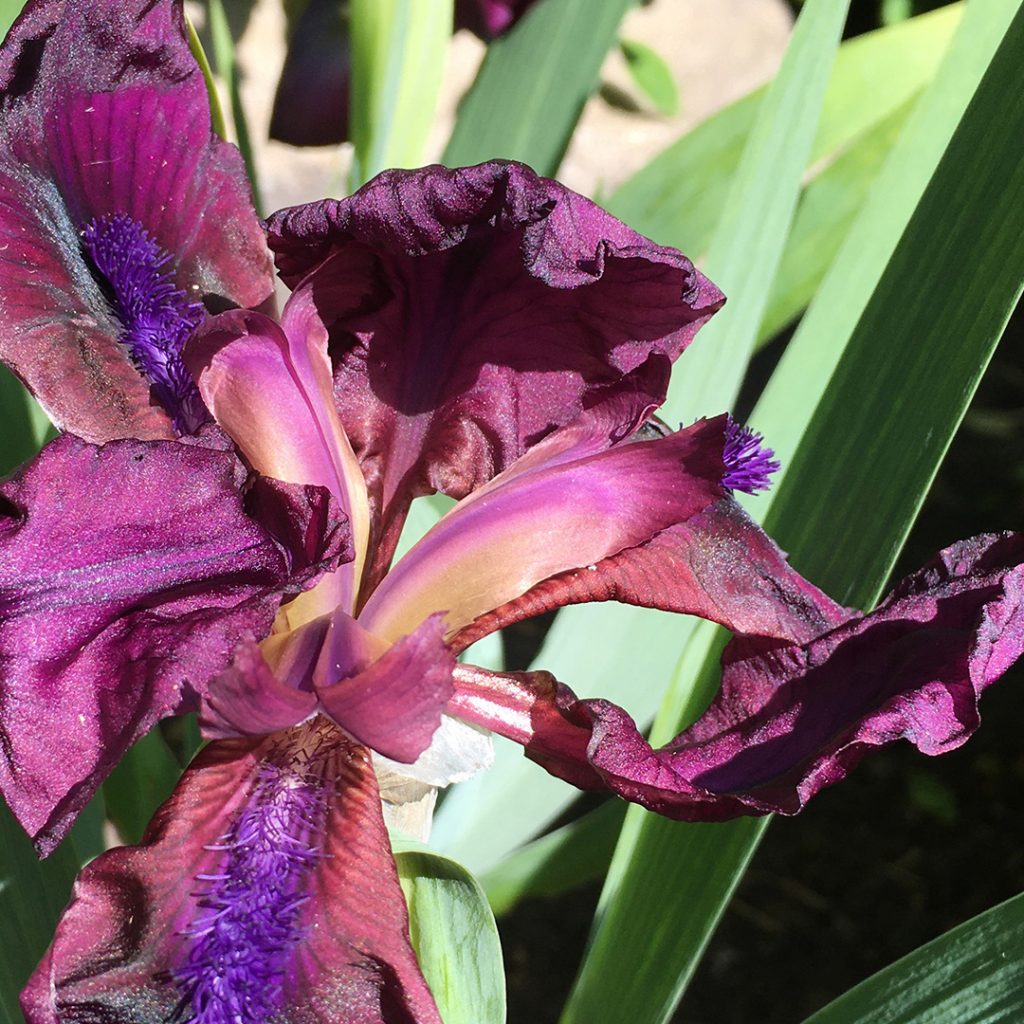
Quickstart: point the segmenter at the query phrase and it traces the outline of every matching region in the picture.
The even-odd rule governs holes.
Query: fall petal
[[[547,433],[576,419],[588,404],[655,355],[674,360],[722,302],[722,295],[679,252],[652,244],[584,198],[516,163],[492,162],[471,168],[384,172],[350,198],[283,210],[268,220],[269,239],[285,282],[308,288],[329,331],[339,414],[366,473],[372,505],[382,520],[374,546],[380,551],[375,582],[389,561],[409,499],[436,489],[459,499],[504,469]],[[644,402],[659,404],[663,388]]]
[[[585,788],[601,786],[667,816],[688,820],[720,820],[744,814],[795,813],[820,789],[839,780],[871,749],[905,738],[927,754],[940,754],[961,745],[979,724],[978,697],[1024,651],[1024,535],[981,536],[949,548],[919,572],[902,582],[873,613],[859,615],[805,643],[782,644],[768,638],[740,637],[725,651],[722,690],[703,717],[671,743],[653,751],[625,711],[603,700],[582,700],[541,672],[499,675],[460,666],[450,712],[523,743],[529,755],[553,773]]]
[[[83,249],[82,230],[107,218],[124,217],[170,258],[171,283],[190,299],[253,306],[269,301],[273,289],[268,257],[238,151],[213,137],[204,82],[187,43],[180,4],[114,0],[34,0],[15,23],[0,53],[0,278],[6,309],[0,331],[0,356],[26,382],[58,425],[96,442],[124,436],[171,437],[171,417],[151,399],[150,384],[134,364],[124,341],[125,327],[101,287],[102,275]]]
[[[113,442],[98,449],[66,434],[46,447],[36,461],[0,488],[0,660],[4,667],[0,697],[0,780],[11,808],[42,851],[49,851],[123,752],[158,719],[188,705],[228,663],[239,641],[268,633],[283,594],[296,593],[344,555],[344,530],[337,522],[320,540],[320,550],[291,551],[246,512],[238,488],[245,476],[233,455],[175,442]],[[323,491],[309,489],[307,522],[332,521]],[[264,505],[283,492],[296,508],[300,497],[291,489],[265,488]],[[53,735],[61,736],[61,758],[53,758]]]
[[[219,741],[207,747],[190,767],[170,800],[158,811],[140,846],[111,850],[83,869],[49,952],[22,997],[29,1024],[57,1019],[146,1024],[172,1020],[178,1012],[251,1020],[365,1024],[441,1024],[436,1008],[420,973],[408,939],[408,917],[381,816],[379,796],[368,754],[322,720],[260,740]]]

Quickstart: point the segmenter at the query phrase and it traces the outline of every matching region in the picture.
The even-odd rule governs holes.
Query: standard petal
[[[587,405],[654,354],[674,360],[723,301],[720,292],[679,252],[653,244],[582,197],[514,162],[494,162],[471,168],[385,172],[351,197],[282,211],[269,219],[269,239],[285,282],[309,288],[330,334],[336,397],[343,424],[362,463],[380,526],[373,546],[379,553],[375,581],[389,562],[409,499],[436,489],[459,499],[501,471],[547,433],[576,419]],[[665,393],[661,390],[643,401],[658,404]]]
[[[107,852],[83,869],[49,952],[21,997],[29,1024],[86,1019],[119,1024],[160,1024],[175,1017],[329,1024],[441,1024],[436,1007],[418,968],[408,937],[408,918],[381,815],[380,800],[368,753],[321,720],[262,740],[221,741],[208,746],[191,765],[172,797],[157,813],[140,845]]]
[[[288,303],[281,326],[258,312],[235,310],[209,319],[188,344],[184,359],[208,408],[251,465],[261,474],[294,483],[327,486],[350,520],[355,550],[354,559],[302,602],[302,615],[289,614],[293,626],[339,608],[352,611],[360,571],[365,559],[369,527],[365,483],[332,403],[330,366],[326,354],[326,333],[308,299],[298,296]]]
[[[871,614],[852,616],[848,622],[806,643],[782,645],[763,638],[739,637],[725,654],[722,690],[709,709],[693,726],[663,748],[652,750],[625,711],[603,700],[580,700],[544,673],[496,675],[460,666],[449,711],[525,744],[528,755],[557,775],[585,788],[601,786],[667,816],[688,820],[720,820],[745,814],[796,813],[820,788],[838,781],[871,749],[905,738],[927,754],[940,754],[961,745],[979,724],[978,697],[1024,650],[1024,535],[983,536],[953,546],[904,582]]]
[[[67,434],[49,445],[35,462],[0,489],[0,740],[0,781],[10,807],[42,851],[49,851],[127,747],[156,721],[194,699],[211,677],[226,667],[239,641],[268,633],[282,597],[310,584],[344,554],[344,530],[325,509],[328,497],[317,488],[306,491],[307,524],[334,522],[319,541],[320,549],[289,550],[246,512],[238,489],[245,475],[233,455],[171,442],[113,442],[97,449]],[[302,489],[266,488],[261,499],[265,507],[282,491],[295,509]],[[54,736],[59,737],[60,757],[54,758]]]
[[[733,632],[804,643],[849,619],[849,613],[794,570],[776,545],[731,498],[724,498],[682,523],[665,530],[646,543],[622,551],[589,567],[569,571],[541,582],[519,598],[475,620],[450,641],[456,653],[499,628],[572,604],[608,600],[696,616],[722,624]]]
[[[668,436],[609,447],[608,432],[590,429],[590,420],[602,421],[605,407],[597,407],[563,432],[556,432],[519,462],[458,505],[400,560],[373,594],[359,617],[369,630],[387,639],[400,635],[431,612],[443,609],[449,635],[522,595],[542,581],[572,568],[586,572],[607,557],[645,542],[670,527],[700,513],[722,497],[723,451],[726,417],[701,422]],[[606,450],[590,454],[600,438]],[[571,437],[570,444],[561,444],[563,433]]]
[[[212,305],[256,306],[271,299],[273,287],[265,241],[253,208],[239,152],[213,137],[204,82],[186,41],[180,2],[155,3],[139,0],[37,0],[28,4],[0,50],[0,282],[5,302],[0,334],[0,355],[25,381],[58,425],[94,441],[130,436],[171,437],[171,418],[150,399],[150,387],[119,340],[125,330],[102,287],[97,269],[84,255],[81,232],[99,219],[126,216],[171,258],[172,283],[191,299],[205,299]]]

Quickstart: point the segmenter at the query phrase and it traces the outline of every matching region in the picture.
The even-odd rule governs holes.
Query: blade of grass
[[[616,44],[619,24],[630,0],[539,0],[509,32],[491,44],[473,85],[461,104],[456,123],[442,159],[449,166],[470,165],[497,157],[524,161],[542,174],[555,174],[588,96],[596,88],[601,65],[608,51]]]
[[[440,88],[453,18],[452,0],[353,0],[351,7],[351,78],[350,123],[354,154],[351,185],[354,189],[387,167],[414,167],[422,163],[422,151],[433,117]]]
[[[1018,11],[847,345],[795,458],[772,501],[766,518],[794,561],[810,577],[847,603],[868,605],[876,599],[1024,284],[1024,174],[1019,141],[1024,135],[1024,96],[1012,92],[1024,38],[1024,11]],[[724,827],[679,825],[631,808],[608,876],[588,954],[563,1019],[564,1024],[590,1019],[596,1007],[616,1018],[616,1007],[627,1007],[632,1020],[664,1020],[679,999],[719,915],[768,823],[739,820]],[[662,709],[654,731],[659,741],[679,731],[708,698],[718,676],[714,641],[694,687],[692,653],[688,652],[673,697]],[[788,370],[789,394],[817,393],[818,367],[812,363]],[[1009,18],[1007,4],[981,4],[988,28]],[[952,276],[959,282],[954,293],[944,286]]]
[[[189,47],[199,66],[205,82],[211,115],[211,123],[213,131],[222,139],[227,139],[227,127],[214,76],[210,63],[198,34],[191,19],[186,15],[185,19],[188,36]]]

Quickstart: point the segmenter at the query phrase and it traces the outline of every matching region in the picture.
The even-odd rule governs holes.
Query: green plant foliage
[[[1024,96],[1008,100],[1024,35],[1024,15],[1017,14],[851,335],[790,467],[770,504],[766,519],[801,570],[843,601],[866,605],[875,600],[1022,288],[1024,167],[1019,160],[1019,140],[1024,129]],[[631,808],[609,874],[589,952],[564,1020],[583,1021],[599,1006],[614,1019],[627,1006],[632,1021],[662,1021],[671,1012],[766,823],[741,821],[722,826],[679,826]],[[654,727],[657,742],[678,731],[709,696],[717,674],[713,649],[701,668],[694,663],[695,644]],[[965,28],[973,45],[962,49],[973,61],[1013,12],[1004,4],[983,4]],[[817,361],[780,367],[789,395],[817,395],[823,382]],[[952,273],[962,285],[953,296],[940,284]],[[649,966],[674,963],[674,973]],[[644,958],[627,955],[641,944]]]
[[[679,103],[678,90],[670,68],[654,49],[636,40],[621,39],[619,46],[634,84],[653,105],[659,113],[670,116],[678,112]]]
[[[1024,894],[1001,904],[939,937],[860,984],[808,1019],[805,1024],[1001,1024],[1015,1024],[1024,1018]]]
[[[395,839],[393,845],[400,880],[410,911],[410,934],[420,966],[438,1005],[444,1024],[503,1024],[506,1018],[504,969],[498,932],[484,892],[472,875],[458,863],[409,840]]]
[[[600,68],[607,52],[615,44],[622,16],[629,7],[629,0],[540,0],[511,31],[491,44],[474,84],[463,101],[442,161],[449,166],[469,165],[497,157],[524,161],[542,174],[551,175],[557,170],[584,104],[597,85]]]
[[[351,0],[351,68],[350,131],[354,151],[351,187],[357,187],[387,167],[418,167],[422,162],[422,151],[435,111],[453,19],[452,0]]]

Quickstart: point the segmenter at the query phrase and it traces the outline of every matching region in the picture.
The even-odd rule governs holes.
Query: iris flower
[[[582,788],[602,788],[670,816],[694,821],[799,809],[818,789],[841,778],[869,749],[904,737],[929,754],[958,746],[978,724],[977,697],[1022,651],[1021,536],[983,536],[950,547],[867,614],[839,606],[798,574],[731,496],[765,488],[776,465],[759,438],[722,415],[674,431],[654,418],[674,362],[723,298],[683,255],[645,239],[582,197],[516,163],[386,172],[351,197],[281,211],[265,225],[280,275],[293,293],[275,318],[263,237],[246,200],[237,155],[211,137],[206,100],[175,3],[36,0],[4,43],[0,221],[3,355],[66,432],[0,489],[0,779],[5,797],[42,852],[51,848],[128,745],[161,717],[197,707],[208,742],[137,846],[110,850],[83,869],[51,946],[22,997],[29,1022],[440,1022],[413,951],[382,809],[428,808],[434,790],[487,764],[489,730],[513,738],[545,769]],[[693,727],[654,751],[622,708],[580,698],[545,673],[496,673],[455,661],[478,638],[531,615],[586,600],[613,600],[708,618],[731,629],[719,696]],[[400,559],[394,557],[411,501],[439,490],[458,503]]]

